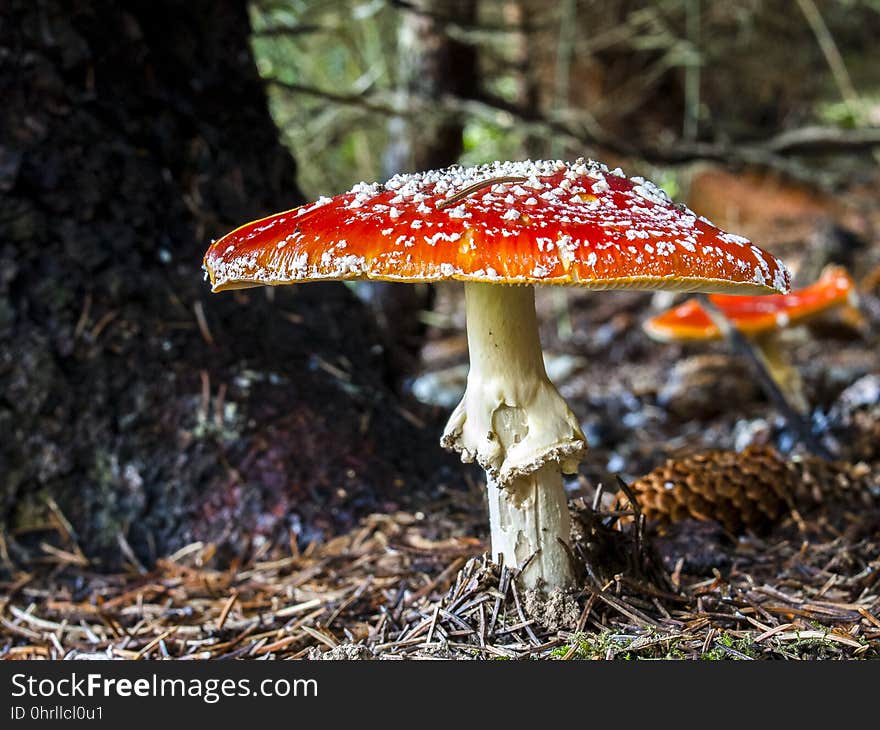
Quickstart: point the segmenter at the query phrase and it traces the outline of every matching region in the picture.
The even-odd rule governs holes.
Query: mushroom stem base
[[[570,544],[571,522],[559,464],[549,463],[527,476],[519,477],[501,488],[490,476],[487,484],[491,531],[491,551],[496,560],[500,554],[505,565],[522,570],[521,581],[527,588],[570,588],[575,578],[570,556]]]

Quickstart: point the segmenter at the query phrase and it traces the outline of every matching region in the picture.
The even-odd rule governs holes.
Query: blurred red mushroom
[[[593,289],[626,288],[748,293],[787,292],[790,278],[781,262],[741,237],[723,232],[685,208],[674,205],[663,192],[644,179],[627,177],[596,162],[522,161],[395,176],[384,185],[361,183],[346,193],[247,224],[212,244],[203,261],[214,291],[320,280],[374,279],[411,282],[462,280],[465,286],[470,368],[466,393],[448,421],[441,444],[460,453],[464,461],[476,461],[486,470],[493,556],[502,555],[506,565],[520,569],[526,586],[569,587],[575,576],[570,560],[570,521],[561,474],[575,472],[587,446],[577,420],[546,375],[539,342],[533,284],[580,286]]]
[[[843,267],[831,266],[825,268],[817,281],[807,287],[785,294],[754,297],[750,296],[709,295],[709,299],[734,327],[753,342],[768,372],[794,408],[801,413],[807,412],[808,406],[799,372],[792,365],[778,336],[781,330],[803,324],[834,308],[855,308],[857,304],[856,286],[848,273]],[[721,329],[699,301],[691,299],[646,321],[643,326],[648,335],[661,342],[686,342],[716,340],[724,337]]]

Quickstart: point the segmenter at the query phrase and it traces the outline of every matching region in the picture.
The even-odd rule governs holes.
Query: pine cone
[[[672,522],[688,518],[718,521],[729,533],[738,534],[748,529],[758,532],[766,531],[793,509],[804,512],[830,501],[846,500],[863,505],[872,503],[871,482],[877,483],[868,466],[829,462],[813,457],[795,461],[784,460],[775,450],[765,447],[748,447],[743,453],[715,450],[667,462],[629,486],[648,521]],[[629,503],[622,491],[617,496],[618,509],[629,509]]]

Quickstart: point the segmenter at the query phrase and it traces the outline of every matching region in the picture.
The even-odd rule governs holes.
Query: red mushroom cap
[[[818,280],[809,286],[786,295],[744,296],[711,295],[710,299],[733,325],[744,334],[757,335],[790,326],[795,326],[836,306],[853,303],[856,293],[854,281],[843,267],[828,266]],[[710,316],[696,299],[692,299],[645,322],[644,329],[653,338],[663,341],[709,340],[721,338],[721,333]]]
[[[662,191],[641,177],[629,178],[596,162],[522,161],[395,176],[384,185],[361,183],[346,193],[246,224],[212,244],[203,261],[214,291],[317,280],[375,279],[416,282],[452,279],[501,283],[577,285],[596,289],[631,288],[754,293],[789,290],[789,276],[781,261],[739,236],[723,232],[684,207],[674,205]]]

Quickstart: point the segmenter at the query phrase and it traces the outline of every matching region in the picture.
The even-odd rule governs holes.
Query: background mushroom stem
[[[774,331],[757,336],[753,340],[759,355],[772,378],[777,383],[791,405],[800,414],[805,414],[809,412],[809,405],[805,395],[802,379],[799,372],[792,364],[787,354],[784,344],[780,342],[778,333]]]
[[[451,416],[442,439],[443,446],[459,451],[464,461],[477,461],[487,471],[493,556],[502,555],[507,566],[525,569],[522,580],[529,586],[563,587],[571,584],[573,575],[564,545],[570,543],[570,524],[561,474],[575,472],[587,445],[576,418],[546,375],[541,349],[532,287],[469,282],[465,286],[470,368],[465,395]]]
[[[785,420],[798,434],[806,447],[812,452],[830,461],[834,457],[820,440],[814,435],[804,414],[798,411],[789,401],[775,377],[769,372],[765,357],[752,345],[752,341],[748,339],[731,324],[724,314],[712,301],[708,295],[701,293],[698,297],[704,309],[723,335],[732,345],[736,351],[744,355],[758,381],[771,400],[781,411]]]

